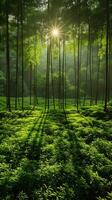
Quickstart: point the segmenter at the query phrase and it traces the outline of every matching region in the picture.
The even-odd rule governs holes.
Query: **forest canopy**
[[[49,98],[55,99],[59,98],[63,105],[67,98],[72,98],[78,109],[80,102],[84,105],[86,101],[90,100],[90,105],[97,104],[97,101],[104,102],[106,111],[107,107],[107,103],[111,100],[112,91],[111,74],[111,66],[112,62],[111,58],[112,50],[112,15],[111,11],[112,7],[112,2],[108,0],[58,0],[23,0],[19,1],[9,0],[1,0],[0,3],[0,69],[0,95],[7,98],[6,105],[7,109],[11,110],[11,98],[15,98],[15,107],[17,110],[18,98],[22,97],[22,110],[24,107],[24,97],[30,96],[30,105],[32,96],[45,98],[47,106],[49,107]],[[56,36],[52,31],[56,29],[60,33]]]

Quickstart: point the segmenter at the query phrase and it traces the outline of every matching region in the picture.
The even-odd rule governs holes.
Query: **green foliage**
[[[40,59],[42,52],[42,44],[40,40],[40,36],[38,34],[34,36],[31,36],[25,40],[25,58],[26,62],[32,65],[33,66],[38,65],[40,63]]]
[[[102,39],[102,41],[100,37],[98,41],[98,42],[100,46],[99,50],[98,55],[101,60],[103,60],[103,59],[105,56],[105,51],[106,45],[105,34]]]
[[[0,73],[0,84],[1,82],[6,80],[3,72],[1,70]]]
[[[28,199],[28,197],[23,191],[19,193],[18,198],[20,200],[24,200]]]
[[[61,199],[63,200],[68,199],[72,200],[78,199],[83,200],[85,197],[85,200],[91,197],[95,200],[97,199],[102,200],[102,199],[109,200],[111,199],[111,194],[110,189],[112,184],[111,180],[112,166],[112,145],[110,141],[112,130],[112,123],[107,119],[97,120],[97,112],[99,116],[100,107],[88,107],[87,110],[81,110],[85,113],[88,112],[88,116],[85,116],[81,113],[76,113],[70,110],[65,113],[58,111],[57,112],[51,111],[48,113],[40,111],[34,111],[30,112],[25,111],[23,116],[21,112],[16,112],[11,115],[4,113],[0,123],[1,136],[0,139],[1,142],[0,147],[0,190],[2,199],[38,199],[42,200],[55,199]],[[96,112],[94,116],[90,116],[92,109]]]

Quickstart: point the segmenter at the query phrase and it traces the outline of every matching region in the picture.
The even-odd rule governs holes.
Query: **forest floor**
[[[0,194],[0,199],[4,200],[29,199],[48,200],[46,199],[57,200],[91,200],[100,199],[98,200],[112,199],[112,145],[111,141],[112,137],[112,118],[111,114],[105,114],[101,108],[97,107],[90,107],[82,109],[79,113],[72,110],[68,110],[64,112],[53,111],[47,112],[41,110],[37,111],[26,111],[22,112],[18,111],[11,113],[0,112],[1,119],[0,124]]]

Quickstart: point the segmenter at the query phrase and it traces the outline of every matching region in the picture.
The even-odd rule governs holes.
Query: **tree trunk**
[[[77,110],[79,110],[79,106],[80,92],[80,25],[78,28],[78,45],[77,52],[78,56],[77,61]]]
[[[32,105],[32,64],[30,64],[30,105]]]
[[[110,96],[111,90],[110,92],[111,84],[111,41],[112,43],[111,39],[111,35],[110,26],[110,22],[109,25],[109,48],[108,46],[109,51],[108,52],[109,56],[108,60],[109,58],[108,65],[109,65],[108,68],[109,68],[108,71],[109,76],[108,77],[108,103],[110,100]]]
[[[45,109],[48,109],[49,111],[49,80],[50,76],[49,78],[50,64],[50,42],[48,39],[47,44],[47,64],[46,77],[46,85],[45,98]]]
[[[87,82],[88,82],[88,64],[90,63],[88,62],[89,61],[89,34],[88,34],[88,45],[87,45],[87,63],[86,63],[86,72],[85,72],[85,91],[84,91],[84,107],[86,103],[86,99],[87,99],[88,83]],[[88,32],[89,33],[89,32]]]
[[[59,110],[61,107],[61,78],[62,80],[61,73],[61,43],[60,45],[61,42],[59,38],[59,82],[58,85],[59,83],[58,87],[59,89],[58,88],[59,92],[58,97],[59,101],[58,99],[59,103]]]
[[[89,64],[90,78],[90,107],[92,104],[92,50],[91,37],[91,31],[90,22],[89,25]]]
[[[75,38],[74,38],[74,77],[75,77],[75,80],[74,80],[74,104],[76,105],[76,98],[77,98],[76,92],[77,93],[77,68],[76,68],[77,67],[77,64],[76,64],[76,50],[75,50],[75,46],[76,46]],[[74,36],[73,36],[74,37]]]
[[[82,42],[83,44],[82,35],[82,30],[80,26],[80,62],[79,60],[80,64],[80,73],[81,71],[82,59]],[[80,75],[80,81],[79,79],[80,83],[80,91],[81,89],[81,72],[80,74],[79,77]],[[80,97],[79,102],[81,106],[81,95],[80,93]]]
[[[6,75],[7,80],[5,81],[7,81],[6,84],[7,90],[6,88],[6,92],[7,96],[6,94],[7,98],[7,108],[9,112],[11,112],[11,108],[10,97],[10,57],[9,42],[9,17],[8,8],[9,4],[8,6],[8,0],[6,0],[6,60],[7,64]]]
[[[97,62],[98,64],[97,69],[97,73],[96,86],[96,94],[95,103],[97,106],[97,104],[99,97],[99,80],[100,66],[100,59],[97,54]],[[99,51],[99,48],[98,49]],[[98,52],[97,53],[98,55]]]
[[[17,2],[17,8],[18,6],[17,11],[17,29],[16,44],[16,81],[15,85],[16,83],[15,90],[16,90],[15,93],[15,110],[17,110],[18,95],[18,74],[19,68],[18,70],[19,65],[18,67],[19,61],[18,55],[19,51],[19,0]]]
[[[51,38],[47,38],[47,62],[46,77],[46,82],[45,97],[45,110],[48,109],[49,111],[49,104],[50,106],[49,101],[49,87],[50,73],[49,75],[50,69],[50,39]],[[49,27],[50,15],[50,0],[48,0],[48,25]],[[49,37],[49,35],[47,36]]]
[[[67,61],[66,63],[67,59],[66,50],[66,45],[65,48],[65,109],[67,105]]]
[[[24,46],[23,41],[23,0],[21,0],[21,49],[22,61],[21,65],[22,63],[22,110],[24,110],[24,48],[23,44]]]
[[[33,105],[35,109],[36,103],[36,66],[34,66],[33,73],[33,79],[34,77],[33,82]]]
[[[105,78],[105,103],[104,110],[107,111],[108,96],[108,77],[109,63],[109,13],[110,15],[109,10],[109,0],[107,0],[106,3],[106,14],[107,18],[106,31],[106,63]]]
[[[52,93],[53,103],[53,107],[55,111],[55,98],[54,87],[54,83],[53,70],[53,63],[52,50],[52,42],[50,39],[50,53],[51,59],[50,57],[51,62],[50,60],[51,66],[51,83]]]
[[[80,0],[77,0],[78,10],[78,19],[79,17],[78,22],[78,29],[77,27],[78,34],[77,32],[78,36],[78,40],[77,38],[78,45],[77,52],[78,57],[77,55],[77,111],[79,111],[79,107],[80,95],[80,27],[81,29],[80,24]]]
[[[65,75],[65,38],[63,38],[63,57],[62,70],[62,108],[64,111],[65,103],[65,79],[64,81]]]

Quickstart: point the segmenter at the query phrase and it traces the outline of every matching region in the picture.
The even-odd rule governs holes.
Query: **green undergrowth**
[[[112,195],[111,191],[112,185],[112,145],[111,141],[112,137],[112,122],[110,118],[101,117],[99,120],[99,113],[103,112],[101,108],[93,107],[89,108],[82,108],[79,113],[73,110],[67,110],[66,112],[52,111],[48,112],[42,111],[26,111],[22,113],[17,111],[11,114],[7,113],[1,113],[0,130],[0,199],[5,200],[15,200],[17,199],[22,200],[26,199],[33,200],[96,200],[111,200]]]
[[[109,106],[107,112],[104,111],[104,107],[101,105],[99,106],[98,104],[97,106],[93,106],[89,107],[91,106],[86,106],[81,108],[81,113],[86,116],[96,117],[94,118],[98,119],[107,120],[112,119],[112,106]]]

